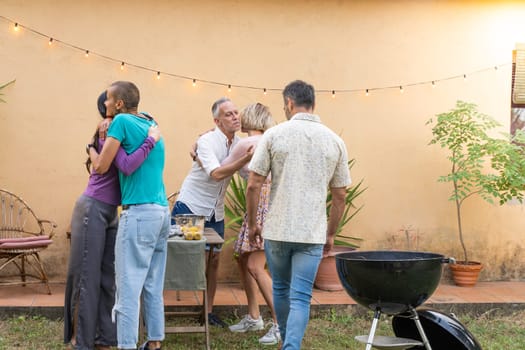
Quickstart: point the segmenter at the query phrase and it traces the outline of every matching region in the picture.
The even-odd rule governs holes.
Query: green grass
[[[345,313],[332,311],[315,316],[310,320],[302,348],[310,350],[355,349],[364,349],[364,345],[357,342],[353,339],[355,335],[367,334],[373,317],[371,312]],[[480,315],[456,314],[459,319],[476,338],[484,350],[517,349],[525,349],[525,311],[517,311],[511,314],[503,314],[493,311]],[[63,324],[62,320],[52,320],[37,316],[19,316],[0,320],[0,350],[9,349],[38,350],[64,349],[62,342]],[[239,350],[244,349],[276,349],[276,346],[260,346],[257,339],[265,332],[241,333],[232,333],[227,330],[210,327],[211,349]],[[177,350],[200,349],[204,348],[204,338],[202,334],[168,334],[163,346],[164,350]],[[376,334],[385,335],[393,335],[389,317],[383,316],[379,324]],[[179,319],[169,321],[170,324],[179,323]],[[232,318],[225,321],[232,323],[238,320]]]

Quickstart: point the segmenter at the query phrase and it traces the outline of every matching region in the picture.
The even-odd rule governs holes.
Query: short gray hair
[[[229,98],[225,97],[221,97],[221,98],[214,102],[211,109],[213,117],[216,119],[219,115],[219,109],[220,105],[226,102],[231,101]]]

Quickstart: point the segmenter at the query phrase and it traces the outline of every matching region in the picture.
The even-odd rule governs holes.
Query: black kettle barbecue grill
[[[442,272],[442,264],[451,262],[452,258],[448,259],[442,255],[424,252],[394,251],[354,251],[335,255],[336,266],[340,280],[346,291],[357,303],[374,311],[374,317],[369,335],[354,337],[359,341],[366,343],[366,350],[370,350],[372,347],[380,349],[395,349],[458,350],[481,350],[480,346],[470,332],[456,319],[438,311],[422,308],[415,310],[428,299],[438,286]],[[376,328],[382,312],[393,316],[392,326],[397,337],[375,336]]]

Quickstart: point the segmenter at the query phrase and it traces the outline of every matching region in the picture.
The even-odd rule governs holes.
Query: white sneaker
[[[280,332],[279,330],[279,326],[276,324],[272,324],[271,328],[269,330],[264,336],[259,339],[259,343],[263,345],[273,345],[278,344],[281,340]]]
[[[260,330],[264,328],[264,322],[261,316],[257,319],[256,320],[252,319],[249,315],[245,315],[243,319],[238,323],[229,327],[230,331],[234,332],[238,332],[255,331]]]

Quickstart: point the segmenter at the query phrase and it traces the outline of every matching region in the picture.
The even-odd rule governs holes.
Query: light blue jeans
[[[314,280],[322,257],[324,244],[311,244],[266,240],[264,242],[266,258],[273,282],[273,296],[276,315],[283,343],[282,350],[299,350],[309,320],[311,299]]]
[[[148,340],[164,341],[164,311],[163,290],[167,250],[167,241],[170,223],[169,208],[155,204],[132,205],[121,213],[116,241],[115,250],[116,300],[112,315],[116,316],[118,348],[123,349],[135,349],[138,341],[138,333],[140,300],[141,292]]]

